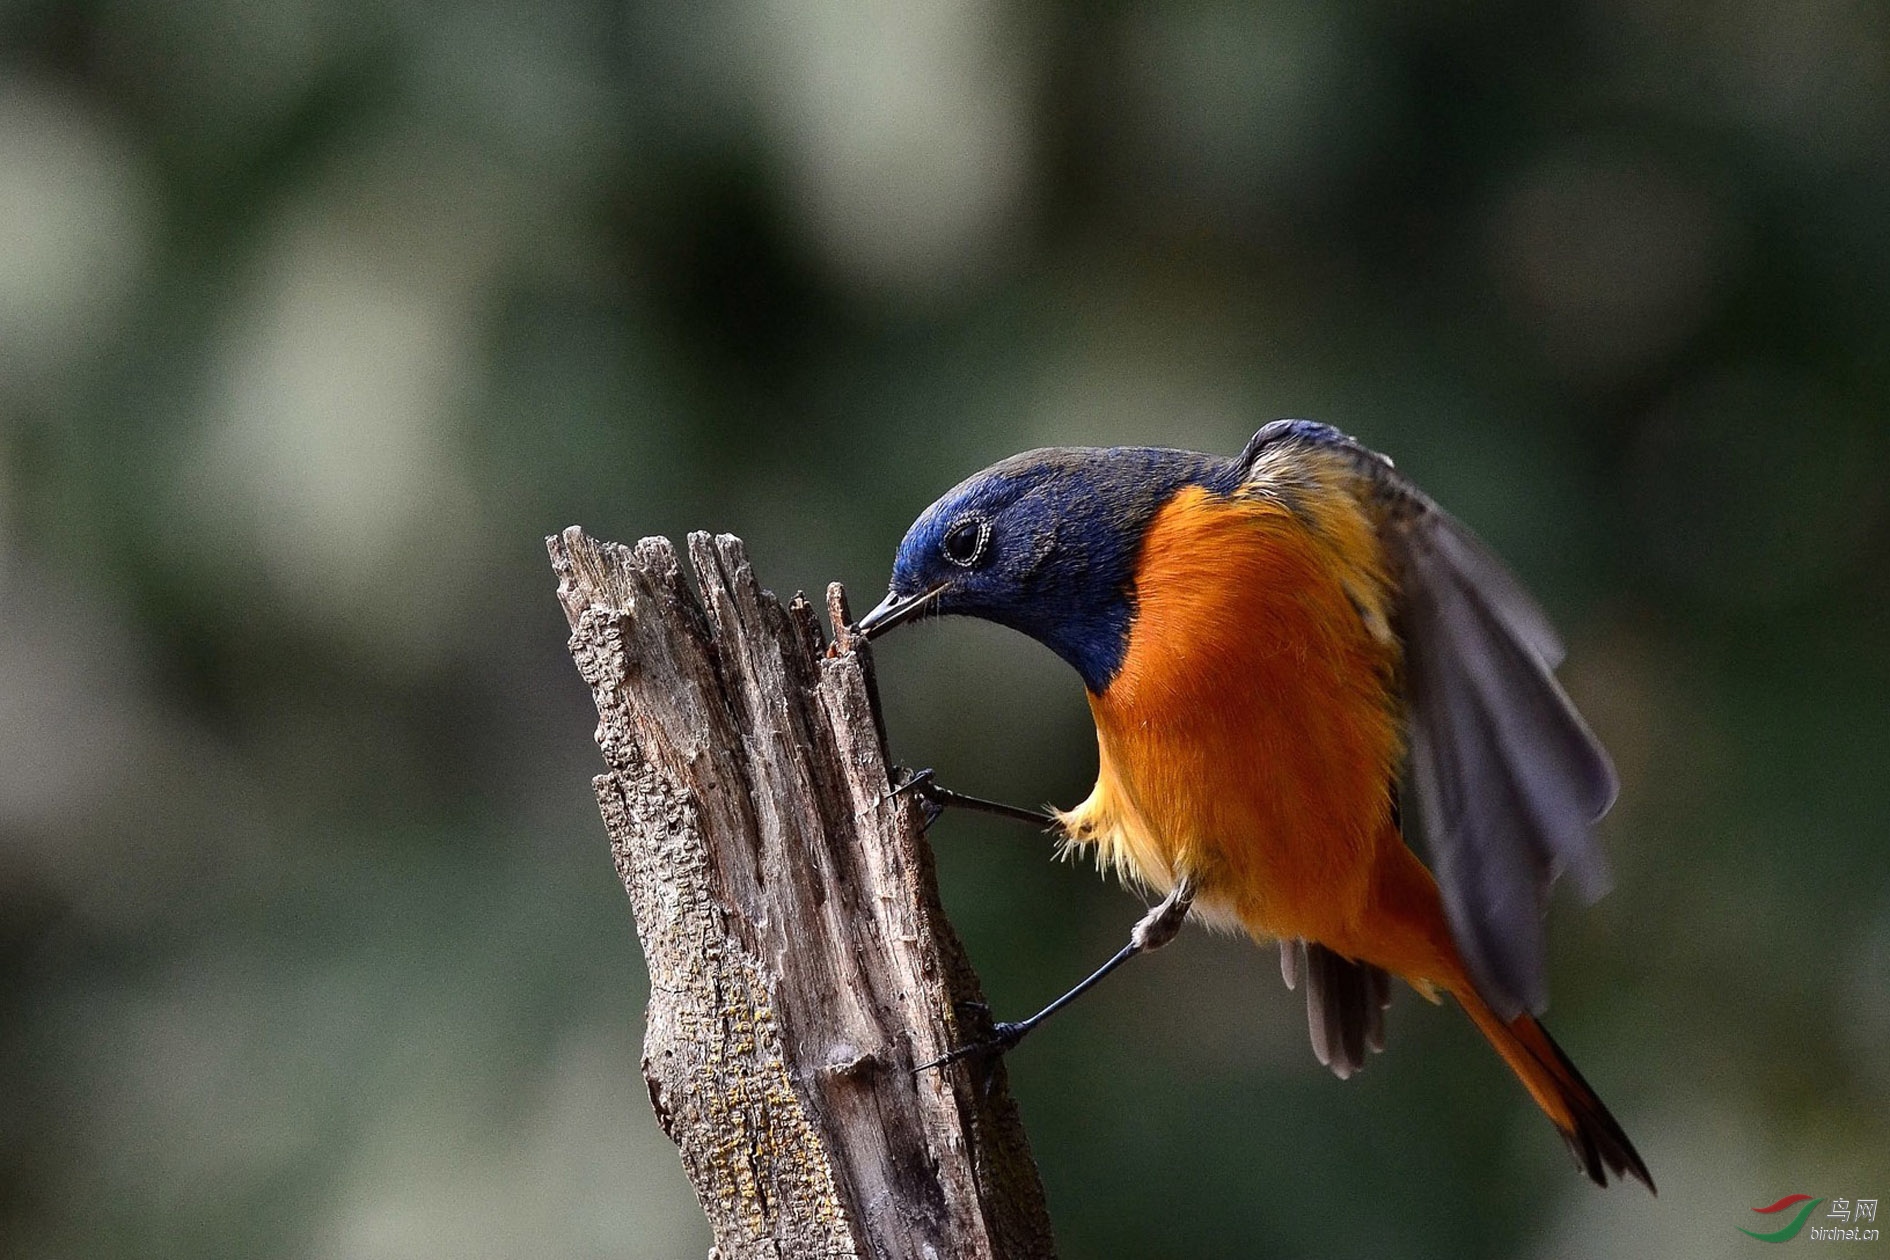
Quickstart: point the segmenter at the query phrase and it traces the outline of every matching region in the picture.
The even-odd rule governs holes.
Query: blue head
[[[1192,452],[1147,448],[1052,448],[1019,454],[973,476],[937,500],[912,525],[898,549],[889,596],[859,623],[869,637],[922,613],[973,615],[1019,630],[1049,647],[1077,670],[1090,690],[1101,694],[1119,669],[1135,614],[1134,571],[1142,537],[1158,509],[1186,484],[1203,484],[1227,490],[1238,476],[1234,462]]]

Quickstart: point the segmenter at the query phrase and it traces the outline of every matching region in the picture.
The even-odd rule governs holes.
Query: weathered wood
[[[987,1092],[967,1067],[915,1074],[911,1068],[990,1030],[977,981],[939,903],[933,864],[915,802],[890,795],[883,736],[866,645],[848,642],[844,598],[836,584],[828,596],[838,642],[830,653],[805,599],[784,608],[757,584],[738,538],[692,534],[688,551],[701,593],[691,592],[670,542],[647,538],[632,548],[593,540],[574,527],[546,540],[572,632],[570,650],[598,705],[597,739],[609,770],[593,782],[652,977],[642,1069],[658,1120],[679,1149],[723,1260],[752,1257],[1036,1258],[1054,1254],[1041,1186],[1000,1066]]]

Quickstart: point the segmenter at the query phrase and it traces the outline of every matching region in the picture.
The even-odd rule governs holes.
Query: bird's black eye
[[[975,566],[985,555],[991,532],[990,522],[981,518],[967,517],[954,524],[944,535],[941,545],[945,557],[954,564],[967,568]]]

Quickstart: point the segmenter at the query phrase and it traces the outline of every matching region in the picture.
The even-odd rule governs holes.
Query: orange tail
[[[1631,1174],[1654,1192],[1658,1192],[1643,1161],[1611,1113],[1539,1022],[1526,1014],[1506,1024],[1467,983],[1452,994],[1561,1133],[1585,1173],[1598,1185],[1607,1186],[1609,1171],[1619,1180]]]
[[[1611,1171],[1618,1180],[1632,1175],[1653,1191],[1655,1186],[1643,1161],[1611,1113],[1538,1021],[1526,1014],[1507,1023],[1479,996],[1458,954],[1432,875],[1400,840],[1395,847],[1387,845],[1376,872],[1372,935],[1348,953],[1403,976],[1427,991],[1433,987],[1445,990],[1454,997],[1564,1137],[1587,1177],[1605,1187]]]
[[[1366,934],[1327,943],[1349,958],[1376,965],[1411,982],[1421,992],[1447,991],[1494,1047],[1574,1152],[1574,1160],[1597,1186],[1608,1184],[1608,1172],[1621,1181],[1633,1176],[1654,1191],[1654,1178],[1618,1122],[1543,1027],[1528,1013],[1506,1023],[1478,993],[1459,955],[1431,873],[1400,840],[1381,849]]]

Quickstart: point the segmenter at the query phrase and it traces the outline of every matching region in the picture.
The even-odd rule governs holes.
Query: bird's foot
[[[902,795],[911,794],[918,800],[921,812],[921,830],[926,831],[944,813],[948,803],[936,781],[936,771],[931,768],[915,769],[895,765],[892,775],[893,786],[879,798],[881,803],[895,799]]]
[[[880,799],[884,801],[905,793],[911,793],[920,801],[926,827],[948,808],[957,807],[1008,818],[1045,830],[1056,830],[1063,824],[1060,815],[1048,808],[1029,808],[1010,805],[950,789],[939,783],[935,771],[929,768],[916,770],[897,768],[894,778],[896,785]]]
[[[974,1060],[982,1063],[984,1067],[981,1079],[982,1092],[989,1093],[993,1085],[997,1068],[1004,1055],[1018,1044],[1034,1025],[1033,1021],[999,1023],[993,1026],[991,1037],[954,1048],[938,1058],[913,1068],[914,1075],[930,1070],[947,1068],[961,1061]]]

